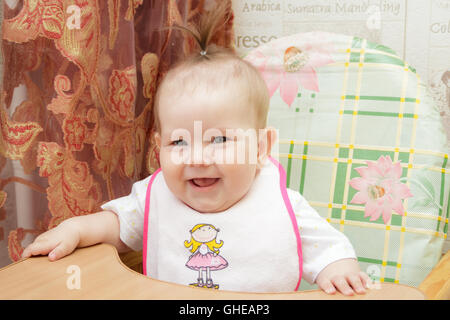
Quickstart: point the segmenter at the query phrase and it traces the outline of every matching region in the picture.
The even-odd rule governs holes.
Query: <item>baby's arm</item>
[[[293,206],[299,227],[302,245],[303,261],[303,278],[311,284],[315,283],[323,290],[328,293],[333,294],[337,290],[346,295],[352,295],[355,293],[363,293],[370,283],[370,279],[365,273],[360,271],[354,250],[347,237],[333,227],[317,213],[299,193],[288,189],[289,197]]]
[[[56,227],[40,235],[29,245],[25,249],[22,254],[22,258],[27,258],[33,255],[48,255],[50,261],[55,261],[71,253],[74,249],[88,246],[100,243],[107,243],[111,244],[117,248],[118,252],[123,252],[131,250],[120,240],[119,233],[119,220],[116,214],[110,211],[102,211],[97,213],[88,215],[75,217],[65,220]]]
[[[25,258],[35,255],[49,255],[49,259],[52,261],[59,259],[71,253],[75,248],[84,247],[99,243],[108,243],[114,245],[119,252],[124,252],[132,250],[137,251],[142,249],[142,235],[144,219],[144,214],[142,204],[145,202],[146,188],[151,176],[145,179],[134,183],[130,194],[126,196],[109,201],[101,206],[104,211],[82,216],[75,217],[65,220],[56,227],[38,236],[23,252],[22,257]]]

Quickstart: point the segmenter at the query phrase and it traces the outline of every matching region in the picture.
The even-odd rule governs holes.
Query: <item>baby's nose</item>
[[[193,166],[206,166],[214,164],[214,153],[212,149],[207,147],[192,150],[190,159],[189,164]]]

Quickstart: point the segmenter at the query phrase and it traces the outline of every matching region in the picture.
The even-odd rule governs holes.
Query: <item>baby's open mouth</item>
[[[213,185],[220,179],[218,178],[197,178],[189,180],[194,186],[202,188],[208,187]]]

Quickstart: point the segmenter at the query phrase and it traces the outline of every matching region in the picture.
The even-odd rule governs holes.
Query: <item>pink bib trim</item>
[[[280,163],[270,156],[268,157],[270,161],[277,166],[279,171],[280,177],[280,188],[282,195],[284,201],[290,217],[294,230],[295,235],[297,240],[297,251],[299,259],[299,279],[297,284],[294,291],[297,291],[300,285],[301,280],[302,276],[302,253],[301,240],[298,226],[294,211],[291,204],[287,193],[286,184],[286,173],[284,169]]]
[[[151,177],[147,188],[145,205],[144,218],[144,222],[143,243],[143,274],[147,276],[147,250],[148,230],[148,222],[149,216],[150,200],[151,188],[154,180],[156,176],[160,171],[161,173],[161,168],[159,168],[153,173]]]

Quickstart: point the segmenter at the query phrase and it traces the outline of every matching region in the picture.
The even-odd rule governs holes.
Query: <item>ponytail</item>
[[[221,0],[218,4],[200,17],[199,21],[195,24],[191,24],[188,26],[174,25],[173,28],[186,32],[193,37],[198,45],[198,51],[194,54],[193,58],[202,59],[206,59],[208,60],[218,52],[222,52],[226,50],[210,43],[216,31],[223,27],[232,17],[231,0]]]

